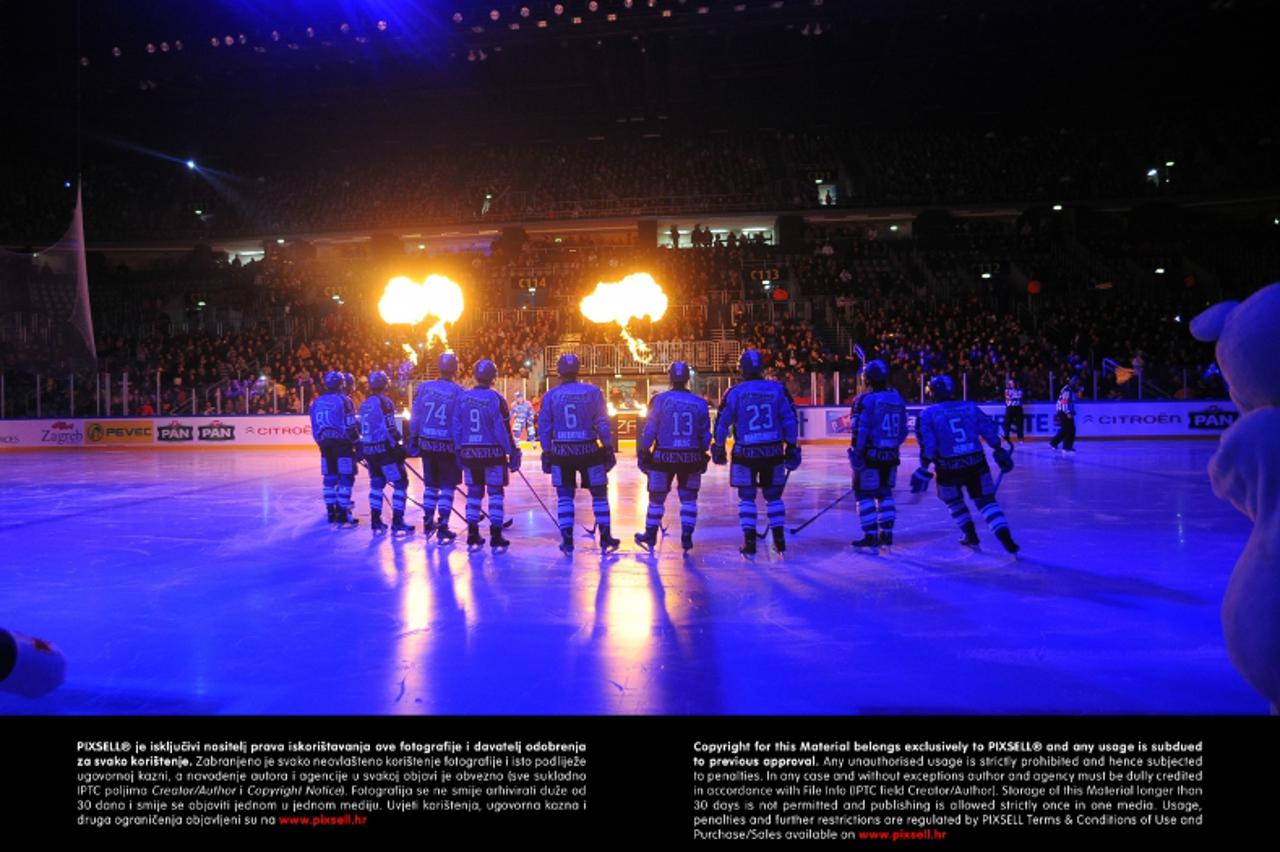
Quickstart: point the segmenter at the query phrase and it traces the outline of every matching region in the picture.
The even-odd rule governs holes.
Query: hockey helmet
[[[748,379],[759,378],[763,371],[763,360],[761,355],[757,350],[751,349],[747,349],[742,352],[739,361],[739,369],[741,374],[744,379]]]
[[[331,392],[336,392],[343,389],[345,382],[343,374],[337,371],[329,371],[324,377],[324,384],[327,390]]]
[[[580,360],[576,354],[572,353],[564,353],[559,358],[557,364],[557,373],[562,378],[577,378],[580,368]]]
[[[489,386],[497,379],[498,371],[496,365],[491,359],[483,359],[476,364],[474,371],[474,376],[478,385],[485,387]]]
[[[946,375],[939,375],[931,378],[929,382],[930,390],[935,400],[940,401],[951,400],[954,396],[954,384],[950,376]]]
[[[458,370],[458,359],[455,353],[451,352],[445,352],[439,356],[437,365],[439,373],[443,376],[447,377],[451,377],[455,376]]]
[[[686,362],[680,361],[675,361],[669,366],[668,375],[673,386],[682,387],[688,384],[691,378],[691,371],[689,366]]]
[[[887,366],[881,359],[875,359],[866,363],[863,374],[868,384],[875,388],[881,388],[886,385],[889,377],[889,371]]]
[[[343,390],[348,393],[355,391],[355,379],[353,375],[347,371],[342,374],[343,378]]]
[[[369,388],[376,392],[380,392],[386,390],[389,384],[389,380],[387,375],[384,371],[378,370],[371,373],[368,378]]]

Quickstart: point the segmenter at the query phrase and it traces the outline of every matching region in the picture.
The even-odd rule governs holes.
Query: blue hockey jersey
[[[554,454],[578,455],[585,444],[612,447],[611,428],[604,399],[600,389],[590,384],[575,381],[565,383],[548,391],[544,396],[538,418],[538,432],[543,449]]]
[[[396,420],[396,412],[393,402],[383,394],[372,394],[361,404],[359,411],[360,438],[366,453],[382,452],[401,443],[400,427]]]
[[[675,389],[656,395],[652,401],[640,440],[638,449],[654,448],[660,451],[695,451],[699,454],[705,452],[710,443],[710,418],[709,407],[705,400],[685,389]]]
[[[899,448],[908,435],[906,404],[897,390],[888,390],[866,392],[855,398],[851,414],[852,447],[859,454],[870,460],[882,462],[898,462]]]
[[[476,387],[457,394],[452,417],[451,433],[459,457],[465,460],[502,458],[514,452],[509,419],[509,412],[505,399],[491,388]]]
[[[359,430],[351,401],[339,391],[332,391],[321,394],[313,401],[310,410],[311,429],[313,438],[318,444],[324,441],[343,440],[358,440]]]
[[[921,413],[917,422],[917,436],[921,449],[921,459],[936,462],[941,459],[952,459],[982,453],[982,438],[993,448],[1000,445],[999,431],[994,421],[971,401],[952,400],[930,406]]]
[[[797,418],[795,406],[784,386],[779,382],[761,379],[752,379],[733,386],[725,395],[719,407],[715,427],[715,441],[724,445],[732,429],[736,448],[782,444],[796,445],[797,441]]]
[[[418,438],[425,452],[453,452],[453,429],[452,416],[457,400],[463,389],[457,384],[451,381],[440,379],[422,383],[417,389],[411,410],[410,435]]]

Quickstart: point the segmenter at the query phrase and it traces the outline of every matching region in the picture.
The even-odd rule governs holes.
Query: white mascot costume
[[[1224,632],[1230,659],[1247,681],[1270,701],[1272,714],[1280,713],[1280,283],[1274,283],[1253,294],[1242,303],[1226,302],[1209,307],[1191,322],[1191,332],[1199,341],[1216,341],[1217,361],[1241,416],[1222,436],[1220,446],[1208,465],[1213,492],[1252,520],[1254,528],[1231,576],[1222,607]]]

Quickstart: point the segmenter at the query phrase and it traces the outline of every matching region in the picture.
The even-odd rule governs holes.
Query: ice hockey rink
[[[860,535],[852,497],[789,541],[787,553],[740,557],[736,498],[721,467],[705,476],[695,550],[680,553],[676,495],[667,504],[671,532],[651,558],[631,542],[643,523],[645,492],[631,452],[621,455],[609,490],[622,553],[601,559],[596,543],[582,535],[572,559],[558,553],[558,533],[517,476],[507,494],[512,549],[503,556],[409,539],[370,535],[366,477],[357,480],[359,528],[339,531],[325,523],[317,455],[303,450],[100,450],[7,454],[0,498],[0,625],[50,639],[69,660],[65,686],[36,702],[0,692],[0,714],[1264,714],[1268,707],[1232,669],[1224,649],[1218,611],[1229,573],[1249,533],[1248,521],[1212,495],[1205,471],[1215,441],[1082,442],[1074,459],[1055,456],[1043,442],[1021,445],[998,494],[1023,550],[1015,561],[979,522],[980,552],[967,550],[937,496],[914,497],[905,489],[916,451],[909,447],[899,480],[897,545],[891,555],[857,555],[848,543]],[[809,446],[786,491],[788,527],[807,520],[850,486],[843,446]],[[554,495],[533,451],[525,453],[524,474],[550,505]],[[586,493],[578,501],[579,521],[592,524]]]

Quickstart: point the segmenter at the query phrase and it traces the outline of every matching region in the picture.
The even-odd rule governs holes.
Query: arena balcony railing
[[[651,358],[647,361],[636,360],[625,344],[590,344],[570,343],[547,346],[543,355],[544,363],[552,364],[557,362],[561,354],[571,351],[581,359],[583,374],[603,375],[663,373],[675,360],[686,361],[695,371],[722,372],[735,368],[742,349],[741,343],[735,340],[704,341],[658,341],[649,343]]]

